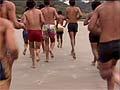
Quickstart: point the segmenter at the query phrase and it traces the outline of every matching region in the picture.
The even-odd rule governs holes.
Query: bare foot
[[[46,60],[45,62],[48,63],[50,61]]]
[[[76,55],[77,54],[73,53],[73,59],[76,59]]]
[[[31,66],[31,68],[35,69],[37,67],[35,66]]]
[[[50,50],[51,59],[52,58],[54,58],[54,55],[52,51]]]

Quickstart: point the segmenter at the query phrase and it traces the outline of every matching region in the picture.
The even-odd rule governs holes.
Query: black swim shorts
[[[100,37],[99,35],[96,35],[90,32],[89,35],[89,39],[90,43],[99,43]]]
[[[68,26],[68,32],[78,32],[78,24],[76,23],[69,23]]]
[[[99,44],[99,58],[100,62],[105,63],[111,60],[111,59],[115,59],[116,60],[120,59],[120,40],[115,40],[113,41],[102,43]]]

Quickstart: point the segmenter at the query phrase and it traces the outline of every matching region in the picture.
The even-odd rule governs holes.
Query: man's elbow
[[[95,28],[91,25],[88,25],[88,30],[91,31]]]

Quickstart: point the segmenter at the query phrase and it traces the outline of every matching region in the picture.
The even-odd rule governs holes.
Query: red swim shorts
[[[35,42],[33,41],[40,42],[43,40],[42,31],[43,30],[28,30],[28,38],[30,42]]]

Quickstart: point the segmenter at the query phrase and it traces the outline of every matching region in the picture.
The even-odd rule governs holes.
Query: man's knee
[[[100,74],[102,78],[102,79],[106,80],[111,78],[113,74],[112,73],[112,69],[108,69],[110,70],[100,70]]]
[[[105,80],[110,79],[112,77],[113,73],[113,69],[111,65],[113,64],[107,63],[105,64],[99,63],[98,68],[100,72],[101,77]]]

